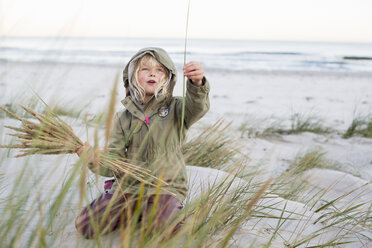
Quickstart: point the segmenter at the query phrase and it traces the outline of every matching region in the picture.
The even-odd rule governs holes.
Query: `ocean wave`
[[[188,51],[187,50],[186,55],[207,55],[226,56],[235,56],[254,55],[276,55],[280,56],[285,55],[291,55],[295,56],[302,55],[306,55],[306,53],[294,52],[286,52],[274,51],[270,52],[266,51],[252,51],[232,52],[225,52],[217,53],[212,51],[210,52],[207,51],[202,53],[203,52],[192,52]],[[180,51],[176,52],[170,52],[170,54],[179,55],[184,55],[184,51]]]
[[[368,57],[352,56],[344,56],[343,59],[346,60],[372,60],[372,57]]]

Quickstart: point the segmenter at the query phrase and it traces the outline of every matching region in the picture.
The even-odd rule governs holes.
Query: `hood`
[[[125,68],[123,72],[123,78],[124,86],[126,89],[131,88],[131,84],[130,80],[135,68],[136,64],[138,60],[139,59],[146,54],[150,54],[156,58],[158,62],[159,62],[164,66],[167,68],[170,73],[170,77],[169,79],[170,81],[168,87],[168,92],[167,96],[172,96],[173,91],[175,84],[177,80],[177,71],[175,66],[173,62],[166,51],[164,49],[160,48],[152,47],[147,47],[149,48],[144,48],[140,50],[130,59]]]

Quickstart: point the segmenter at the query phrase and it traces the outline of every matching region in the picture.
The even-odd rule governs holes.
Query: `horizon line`
[[[65,38],[88,39],[155,39],[159,40],[163,39],[176,40],[185,40],[181,37],[153,37],[137,36],[139,37],[131,36],[85,36],[67,35],[63,36],[35,35],[4,35],[0,34],[0,39],[5,38],[43,38],[48,39],[61,38],[65,39]],[[195,37],[188,37],[188,40],[219,40],[224,41],[222,40],[231,41],[245,41],[270,42],[268,41],[277,42],[292,42],[315,43],[341,43],[368,44],[372,45],[372,41],[346,41],[324,40],[318,40],[296,39],[258,39],[236,38],[221,38],[213,37],[209,38]]]

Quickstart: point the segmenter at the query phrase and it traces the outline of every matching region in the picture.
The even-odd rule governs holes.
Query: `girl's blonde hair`
[[[138,60],[131,80],[133,88],[133,92],[135,99],[141,103],[143,103],[146,95],[144,88],[139,84],[138,79],[138,72],[141,67],[145,64],[147,64],[151,66],[162,66],[165,70],[166,72],[162,78],[160,79],[159,86],[155,91],[154,96],[155,94],[155,97],[166,95],[168,91],[169,77],[169,70],[156,60],[153,56],[149,54],[145,54],[144,56],[139,59]]]

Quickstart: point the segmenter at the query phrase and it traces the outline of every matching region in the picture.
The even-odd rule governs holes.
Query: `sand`
[[[296,157],[309,151],[319,151],[324,153],[324,157],[329,160],[329,167],[322,169],[318,168],[307,171],[298,177],[319,189],[329,189],[328,193],[321,197],[324,201],[336,198],[360,186],[366,185],[372,181],[372,139],[357,137],[347,139],[341,138],[354,117],[372,114],[372,73],[296,71],[217,71],[206,69],[206,75],[211,85],[211,108],[208,114],[190,130],[190,137],[201,128],[213,123],[220,118],[233,122],[228,134],[238,138],[242,145],[244,153],[250,157],[249,166],[258,167],[264,171],[257,180],[278,176],[287,170]],[[109,95],[117,73],[121,73],[121,68],[112,66],[94,66],[90,65],[7,63],[1,62],[0,67],[0,102],[1,106],[17,102],[26,104],[32,96],[32,91],[36,92],[50,105],[57,104],[69,109],[77,109],[82,111],[80,121],[67,118],[82,140],[92,139],[93,128],[89,128],[88,136],[83,119],[88,120],[103,111],[109,100]],[[253,137],[237,129],[242,125],[253,125],[259,129],[279,121],[285,126],[290,126],[290,119],[295,113],[319,118],[322,124],[333,130],[327,134],[304,133],[293,135],[283,135],[273,138],[261,138]],[[287,223],[282,238],[273,241],[272,247],[282,247],[300,235],[304,236],[323,227],[321,223],[312,224],[321,214],[307,208],[300,202],[288,201],[276,196],[274,200],[279,209],[284,204],[293,211],[306,217],[301,221]],[[244,247],[244,243],[255,241],[257,245],[267,243],[266,233],[270,234],[277,223],[272,220],[260,221],[253,219],[244,224],[237,234],[237,243]],[[195,167],[187,167],[191,185],[190,197],[196,197],[199,193],[199,184],[206,186],[217,177],[221,177],[225,172]],[[46,181],[48,190],[63,182],[63,176],[68,174],[75,157],[71,155],[66,157],[55,157],[59,162],[57,173]],[[12,158],[12,153],[1,157],[1,173],[16,175],[20,169],[16,167],[26,160]],[[353,191],[344,201],[367,202],[370,207],[372,200],[372,189],[370,184],[364,187],[364,192]],[[0,118],[0,143],[4,144],[10,141],[2,125],[14,125],[16,121],[6,118]],[[71,224],[59,246],[66,247],[78,238]],[[39,172],[49,167],[50,159],[32,158],[40,167]],[[339,230],[334,230],[327,234],[321,236],[312,244],[329,239],[340,234]],[[367,247],[372,244],[361,240],[354,240],[354,244],[344,247]],[[182,82],[180,77],[174,95],[180,95]],[[124,88],[119,86],[118,99],[124,96]],[[76,214],[76,202],[67,205],[75,209],[71,214]],[[260,205],[273,204],[261,200]],[[123,106],[118,102],[116,106],[117,111]],[[272,215],[280,215],[280,212],[273,212]],[[91,193],[92,199],[98,191]],[[371,239],[371,232],[365,234]],[[6,193],[2,192],[2,197],[6,197]]]

